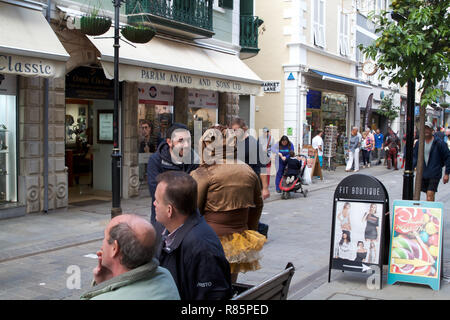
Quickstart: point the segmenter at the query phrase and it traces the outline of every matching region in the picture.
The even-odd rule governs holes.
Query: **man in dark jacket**
[[[197,207],[197,182],[189,175],[180,171],[169,171],[158,176],[158,183],[154,203],[156,211],[156,218],[165,228],[162,234],[162,240],[157,253],[161,266],[168,269],[172,275],[178,288],[181,300],[221,300],[231,298],[232,293],[231,284],[231,273],[229,263],[226,258],[220,241],[216,234],[199,213]]]
[[[189,173],[198,167],[199,159],[196,158],[196,154],[191,148],[191,137],[190,133],[185,125],[176,123],[168,129],[166,141],[161,143],[158,147],[156,152],[149,158],[147,169],[148,184],[151,197],[154,200],[157,183],[157,176],[164,172],[173,170]],[[151,223],[154,225],[157,232],[161,232],[163,228],[155,219],[155,208],[152,202]]]
[[[387,168],[390,169],[393,164],[394,170],[398,170],[397,163],[397,157],[398,151],[400,147],[400,140],[398,137],[391,128],[388,128],[388,135],[386,139],[384,144],[387,156]]]
[[[422,186],[421,191],[426,193],[427,201],[434,201],[435,197],[442,174],[442,168],[446,166],[443,182],[445,184],[449,181],[450,167],[450,151],[445,143],[441,139],[433,137],[433,126],[430,122],[426,122],[424,134],[425,134],[424,163],[422,177]],[[413,166],[416,167],[418,156],[418,144],[417,142],[414,148]]]

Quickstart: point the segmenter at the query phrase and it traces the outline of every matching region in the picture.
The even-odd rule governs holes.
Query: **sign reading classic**
[[[4,54],[0,54],[0,73],[7,73],[28,76],[55,77],[55,68],[54,64],[49,61],[42,59],[37,59],[19,56]]]

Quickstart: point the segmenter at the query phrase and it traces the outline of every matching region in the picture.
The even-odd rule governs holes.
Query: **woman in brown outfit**
[[[248,165],[236,159],[236,137],[233,130],[220,126],[215,126],[205,132],[200,141],[201,166],[190,174],[198,183],[198,207],[207,222],[217,234],[222,244],[226,256],[230,264],[233,282],[237,281],[238,272],[254,271],[260,268],[259,261],[260,257],[259,252],[267,239],[256,231],[263,206],[263,201],[261,195],[261,186],[258,177]]]

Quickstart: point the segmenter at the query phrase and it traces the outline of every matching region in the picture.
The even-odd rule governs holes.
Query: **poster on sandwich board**
[[[387,264],[387,257],[389,233],[388,222],[389,201],[386,188],[379,180],[372,176],[361,174],[354,174],[344,179],[337,187],[334,196],[331,237],[329,272],[328,282],[330,282],[332,269],[372,274],[379,271],[380,289],[383,269],[383,264]]]
[[[443,204],[439,202],[416,201],[402,200],[395,200],[393,204],[392,237],[390,243],[390,247],[388,277],[388,284],[393,284],[397,282],[404,282],[429,285],[433,290],[439,290],[442,266],[443,228]]]

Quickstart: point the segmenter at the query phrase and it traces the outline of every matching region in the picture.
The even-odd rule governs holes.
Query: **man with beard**
[[[196,154],[191,148],[191,136],[188,129],[184,124],[176,123],[169,128],[169,129],[165,140],[158,147],[156,151],[149,159],[147,169],[148,184],[151,197],[154,201],[157,184],[157,176],[162,173],[170,170],[181,171],[189,173],[198,167],[199,159],[196,159]],[[155,218],[155,208],[152,201],[151,223],[155,226],[156,231],[160,234],[164,228]]]

